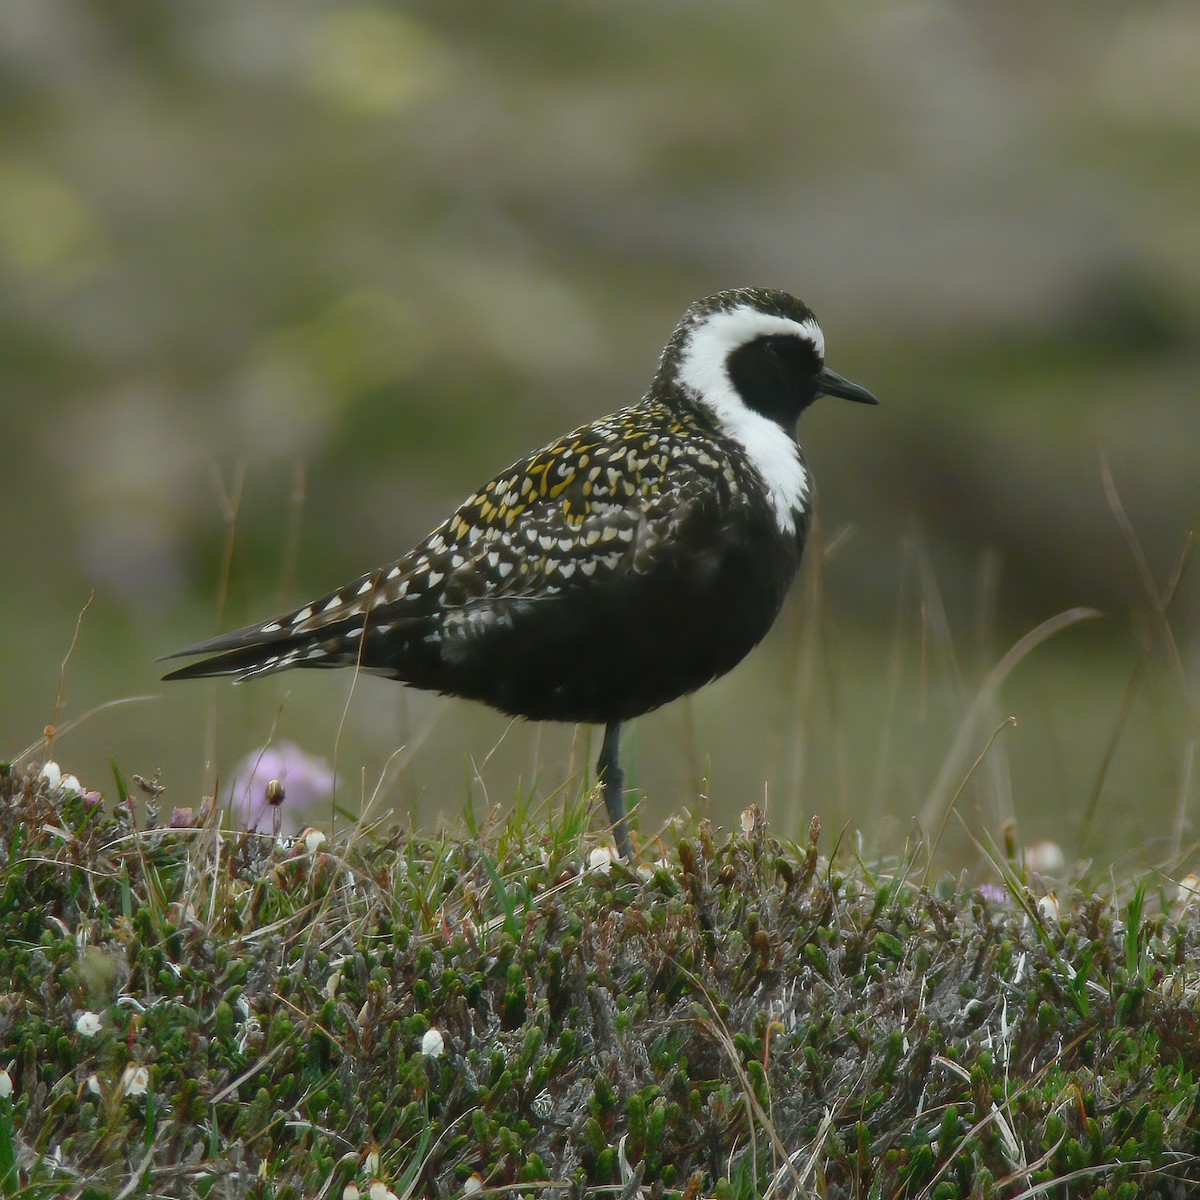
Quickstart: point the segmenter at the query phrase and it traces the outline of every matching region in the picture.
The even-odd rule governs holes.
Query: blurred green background
[[[162,769],[168,803],[191,804],[271,735],[338,762],[341,802],[435,824],[440,815],[555,794],[599,749],[595,731],[515,725],[483,709],[347,674],[296,672],[251,684],[160,685],[157,654],[300,602],[404,551],[472,489],[532,446],[640,396],[675,319],[695,296],[752,283],[796,291],[819,313],[832,366],[881,396],[877,411],[827,401],[805,416],[800,433],[818,482],[821,529],[784,618],[763,647],[727,679],[636,724],[627,751],[651,833],[683,805],[730,824],[749,801],[765,802],[776,832],[796,837],[814,811],[874,849],[898,850],[918,820],[929,831],[996,726],[1014,714],[958,801],[977,833],[1015,815],[1024,842],[1053,837],[1072,855],[1164,857],[1193,835],[1200,589],[1186,570],[1163,626],[1104,492],[1102,455],[1161,590],[1200,514],[1200,71],[1200,9],[1188,4],[987,5],[660,2],[387,4],[216,0],[200,5],[39,0],[0,8],[0,462],[0,756],[19,754],[55,716],[60,664],[93,589],[64,683],[60,723],[125,696],[154,698],[105,709],[59,739],[53,754],[88,785],[106,787],[111,756],[126,774]],[[1105,613],[1045,641],[972,708],[989,673],[1024,633],[1075,605]],[[972,856],[954,821],[941,850],[949,866]]]

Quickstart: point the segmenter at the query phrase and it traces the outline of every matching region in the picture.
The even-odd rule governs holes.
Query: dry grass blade
[[[228,599],[241,501],[247,472],[246,462],[242,461],[236,466],[232,487],[227,488],[224,477],[215,462],[211,467],[211,479],[226,529],[218,581],[216,604],[216,623],[219,628],[223,622]],[[218,730],[218,710],[216,684],[210,690],[211,699],[206,720],[204,761],[217,764]],[[216,794],[216,779],[210,789]]]
[[[156,694],[143,694],[133,696],[117,698],[94,706],[78,716],[60,725],[55,725],[54,739],[63,737],[100,713],[117,706],[159,699]],[[46,743],[46,739],[42,736],[16,754],[11,761],[15,765],[21,764]]]
[[[1148,637],[1143,637],[1136,662],[1123,691],[1116,718],[1105,748],[1089,798],[1080,823],[1080,845],[1086,844],[1097,805],[1130,715],[1135,697],[1152,652],[1152,640]]]
[[[964,776],[949,803],[928,852],[926,867],[922,885],[927,886],[933,861],[950,817],[953,812],[964,789],[988,754],[999,735],[1006,729],[1017,725],[1017,719],[1011,715],[1002,721],[992,733],[987,742]]]
[[[1181,690],[1195,724],[1199,719],[1184,665],[1173,631],[1167,617],[1169,605],[1184,571],[1195,537],[1194,533],[1188,536],[1171,581],[1166,589],[1160,592],[1152,573],[1146,553],[1119,496],[1107,457],[1101,451],[1100,466],[1102,481],[1107,501],[1132,557],[1145,593],[1150,603],[1158,633],[1180,684]]]
[[[987,675],[962,720],[954,741],[919,816],[920,826],[928,828],[947,808],[952,780],[961,774],[979,723],[984,718],[1000,687],[1018,664],[1031,652],[1054,635],[1080,622],[1097,618],[1102,615],[1099,611],[1085,607],[1075,607],[1047,619],[1017,641]]]
[[[700,979],[681,964],[676,964],[681,974],[689,978],[705,999],[710,1015],[703,1023],[713,1035],[736,1073],[748,1115],[753,1159],[757,1160],[755,1122],[765,1132],[781,1164],[778,1170],[790,1174],[796,1189],[794,1196],[808,1196],[807,1181],[815,1167],[822,1136],[831,1123],[832,1117],[828,1114],[813,1145],[809,1161],[802,1174],[796,1167],[797,1152],[790,1152],[780,1138],[774,1124],[756,1096],[751,1080],[741,1062],[734,1040],[721,1016],[716,1002]]]
[[[53,719],[47,729],[47,755],[51,754],[64,699],[66,672],[79,638],[83,621],[95,597],[95,591],[93,588],[78,615],[72,639],[60,666],[59,681],[54,710]]]
[[[304,511],[307,495],[307,468],[303,458],[297,458],[293,463],[289,501],[288,529],[284,542],[284,551],[280,574],[278,609],[283,610],[289,604],[297,573]]]
[[[1188,684],[1186,673],[1168,617],[1182,582],[1196,539],[1196,534],[1188,534],[1164,588],[1160,591],[1155,583],[1145,552],[1120,499],[1107,457],[1101,452],[1100,465],[1102,482],[1110,510],[1129,549],[1153,613],[1152,623],[1168,654],[1190,713],[1195,734],[1200,737],[1200,715]],[[1141,636],[1138,656],[1122,694],[1116,718],[1080,823],[1080,844],[1087,842],[1099,799],[1133,707],[1133,703],[1154,649],[1154,638],[1148,630]]]

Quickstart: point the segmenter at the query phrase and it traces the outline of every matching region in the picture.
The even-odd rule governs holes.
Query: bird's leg
[[[624,805],[623,792],[624,774],[619,765],[619,744],[621,721],[611,721],[606,726],[601,750],[596,769],[597,777],[601,784],[609,821],[619,853],[627,861],[632,861],[632,851]]]

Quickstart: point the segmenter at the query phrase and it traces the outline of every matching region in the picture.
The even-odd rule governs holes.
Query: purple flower
[[[994,905],[1004,907],[1012,907],[1012,897],[1006,888],[993,882],[985,882],[979,886],[978,891],[982,898]]]
[[[292,742],[282,741],[250,753],[239,764],[227,793],[227,799],[236,822],[245,829],[256,831],[265,823],[274,832],[294,832],[301,823],[297,815],[313,805],[330,799],[334,792],[335,777],[326,760],[307,754]]]

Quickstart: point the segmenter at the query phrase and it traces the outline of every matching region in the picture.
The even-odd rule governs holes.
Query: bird
[[[826,367],[824,335],[811,309],[787,292],[758,286],[722,290],[690,304],[665,344],[650,386],[641,401],[580,427],[526,455],[482,486],[407,554],[291,611],[164,656],[202,658],[167,674],[165,680],[234,675],[238,682],[288,669],[347,667],[388,677],[413,687],[478,701],[515,717],[605,726],[595,771],[618,853],[633,860],[619,748],[623,724],[725,675],[758,644],[774,623],[799,565],[812,518],[813,484],[795,429],[800,414],[821,395],[877,405],[874,394]]]

